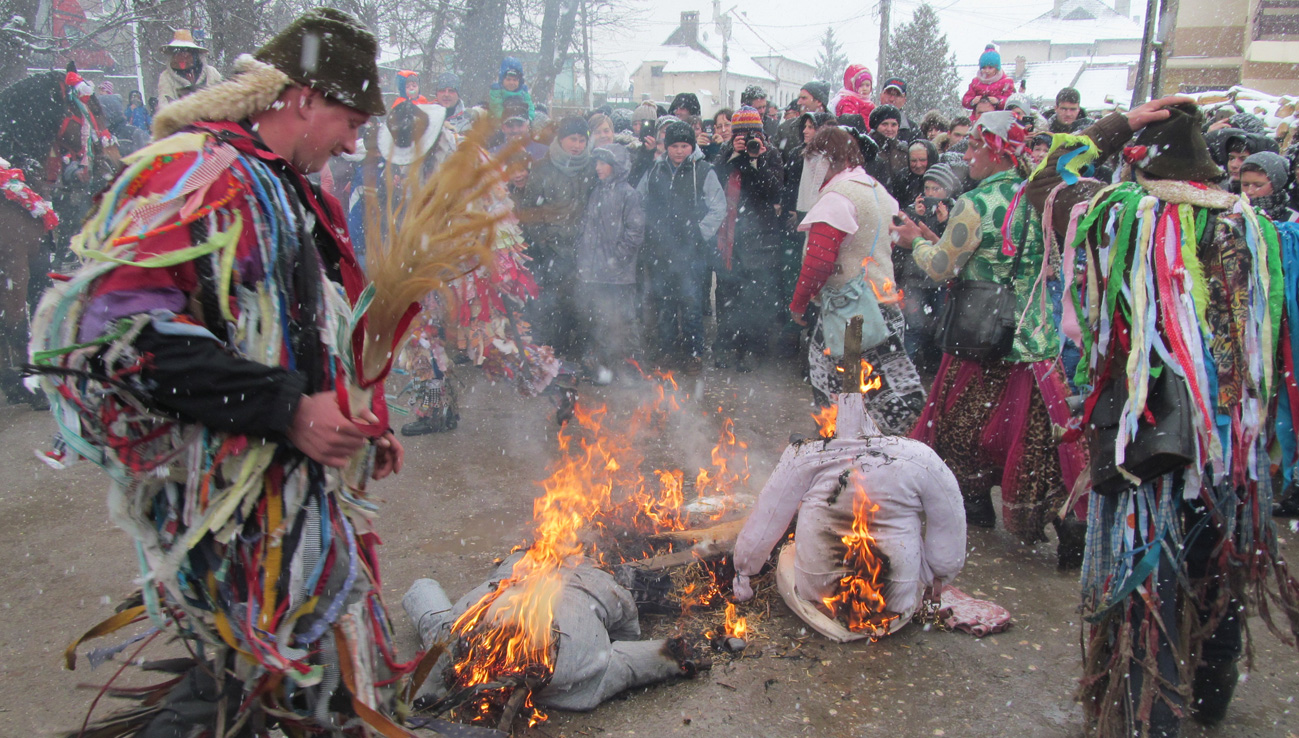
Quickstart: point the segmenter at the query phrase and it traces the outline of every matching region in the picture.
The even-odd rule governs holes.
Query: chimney
[[[1125,18],[1130,18],[1132,14],[1131,11],[1131,0],[1114,0],[1114,9],[1117,14]]]
[[[1026,57],[1022,55],[1017,55],[1014,60],[1015,65],[1014,70],[1014,78],[1020,80],[1024,80],[1026,76]]]
[[[1052,12],[1052,16],[1057,18],[1061,16],[1062,10],[1063,0],[1054,0],[1054,3]]]
[[[698,46],[699,15],[698,11],[682,11],[680,17],[680,28],[683,38],[688,46]]]

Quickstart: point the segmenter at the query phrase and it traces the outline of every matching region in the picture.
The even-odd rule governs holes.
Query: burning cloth
[[[856,611],[863,604],[873,611],[872,623],[848,622],[851,631],[876,636],[895,630],[911,618],[931,584],[951,582],[965,563],[966,523],[960,490],[951,471],[927,445],[906,438],[883,435],[865,413],[861,394],[838,394],[835,437],[791,444],[769,479],[737,539],[734,552],[736,600],[746,600],[754,595],[748,579],[759,572],[796,515],[795,552],[783,552],[781,579],[792,579],[792,588],[780,587],[792,609],[813,627],[829,637],[846,640],[830,634],[825,613],[838,614],[845,587],[855,576],[863,576],[852,553],[854,539],[870,539],[869,550],[880,560],[875,603],[847,603]]]
[[[555,605],[553,630],[558,634],[553,676],[532,698],[538,706],[577,711],[590,711],[606,700],[627,689],[693,673],[695,666],[669,654],[670,640],[641,641],[637,607],[630,592],[617,583],[611,575],[584,561],[564,568],[565,582]],[[487,581],[470,591],[452,607],[437,581],[429,579],[416,580],[403,599],[403,607],[417,627],[423,646],[450,641],[452,623],[512,575],[515,563],[524,555],[521,551],[507,558]],[[448,687],[434,676],[425,684],[420,696],[440,699]],[[451,658],[445,654],[432,674],[443,673]]]

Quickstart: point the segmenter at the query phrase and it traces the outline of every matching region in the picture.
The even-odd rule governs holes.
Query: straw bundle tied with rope
[[[421,178],[425,154],[421,154],[409,166],[407,177],[395,188],[393,166],[386,167],[383,195],[377,187],[377,159],[367,159],[365,166],[364,221],[367,236],[374,243],[367,256],[367,272],[373,286],[373,298],[366,310],[367,326],[357,379],[372,380],[382,377],[411,334],[421,299],[431,292],[440,292],[451,307],[454,299],[449,283],[481,266],[493,269],[492,251],[497,225],[505,214],[489,212],[483,204],[493,188],[503,186],[508,174],[508,163],[522,148],[522,140],[509,143],[494,155],[487,154],[487,142],[495,127],[491,118],[484,118],[476,123],[456,149],[428,178]],[[420,140],[426,120],[417,120],[414,140]]]

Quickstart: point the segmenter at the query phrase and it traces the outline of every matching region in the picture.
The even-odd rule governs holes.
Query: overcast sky
[[[831,26],[852,63],[866,63],[876,75],[879,29],[878,2],[850,4],[837,0],[732,0],[722,3],[723,12],[735,7],[734,37],[753,55],[766,54],[770,48],[776,53],[813,63],[820,49],[820,39],[826,27]],[[635,0],[645,18],[615,32],[593,39],[594,71],[612,77],[630,74],[654,47],[660,45],[678,24],[681,10],[698,10],[702,28],[712,32],[712,0]],[[1051,9],[1054,0],[935,0],[931,3],[938,11],[952,51],[957,54],[957,64],[973,64],[990,39]],[[918,0],[893,0],[892,27],[909,22],[915,9],[921,4]],[[741,20],[747,21],[752,31],[744,27]],[[1134,8],[1145,4],[1134,0]]]

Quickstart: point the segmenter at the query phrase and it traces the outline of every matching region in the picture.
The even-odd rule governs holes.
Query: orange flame
[[[725,622],[724,627],[726,635],[741,639],[746,639],[748,633],[747,628],[747,619],[744,617],[737,617],[737,611],[735,603],[727,603],[725,610]]]
[[[831,404],[820,409],[817,413],[811,414],[811,416],[817,425],[820,437],[824,439],[831,439],[835,437],[837,418],[837,404]]]
[[[882,375],[875,373],[873,365],[863,358],[861,361],[861,378],[859,391],[864,394],[872,391],[876,391],[882,388]]]
[[[886,604],[882,588],[885,563],[878,553],[878,548],[869,529],[874,515],[880,508],[872,502],[858,479],[854,475],[853,522],[851,532],[841,538],[846,548],[843,564],[850,570],[839,581],[835,595],[823,598],[822,602],[831,613],[842,620],[849,629],[855,632],[869,632],[873,639],[886,635],[892,622],[899,616],[885,611]]]
[[[648,482],[640,470],[645,458],[635,447],[640,434],[662,426],[668,413],[680,411],[672,375],[659,375],[654,397],[635,409],[627,420],[612,428],[606,407],[575,406],[572,419],[558,436],[558,457],[549,467],[549,476],[541,482],[543,494],[534,501],[533,542],[513,568],[509,577],[459,617],[451,631],[463,646],[453,670],[457,688],[499,683],[503,685],[537,683],[553,673],[557,638],[553,616],[565,582],[564,570],[585,555],[597,555],[583,538],[587,530],[633,531],[641,535],[685,528],[690,524],[684,507],[685,477],[681,470],[655,470],[655,482]],[[735,438],[733,420],[726,418],[712,456],[712,470],[700,470],[695,482],[698,493],[730,498],[736,488],[748,482],[747,444]],[[483,692],[476,697],[474,719],[487,720],[494,704],[503,702],[510,688]],[[721,590],[713,586],[699,598],[699,604],[712,603]],[[532,721],[546,716],[533,708]]]

